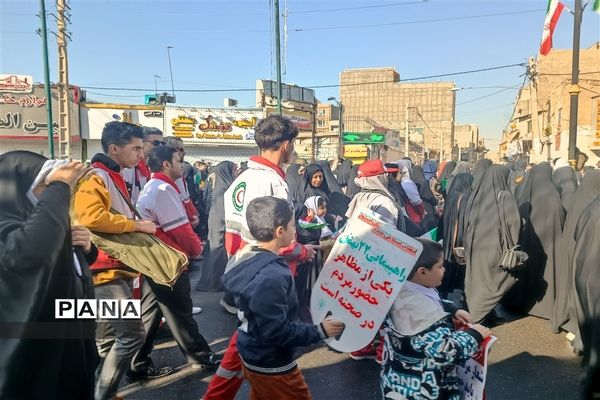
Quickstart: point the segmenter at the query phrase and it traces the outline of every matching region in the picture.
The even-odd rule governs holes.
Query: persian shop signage
[[[44,94],[44,89],[40,86],[34,86],[32,94],[22,94],[0,93],[0,137],[17,137],[21,138],[32,137],[44,137],[48,135],[47,114],[46,106],[47,100]],[[72,127],[72,132],[79,132],[79,113],[77,104],[71,103]],[[53,112],[54,116],[53,129],[54,135],[58,135],[58,106],[56,98],[56,94],[53,90]]]
[[[239,143],[255,145],[254,138],[254,127],[262,115],[262,111],[247,111],[208,109],[184,108],[166,108],[165,132],[181,138],[195,139],[203,142],[212,143]]]
[[[282,112],[283,115],[291,120],[294,125],[301,131],[312,131],[313,127],[313,117],[312,113],[308,112],[293,110],[284,109]],[[277,114],[277,109],[268,107],[266,110],[267,115]]]
[[[0,74],[0,92],[17,93],[23,94],[24,93],[33,93],[33,80],[32,76],[19,75],[9,74]]]

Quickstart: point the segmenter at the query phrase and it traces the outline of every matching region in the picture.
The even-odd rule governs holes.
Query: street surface
[[[563,333],[559,335],[551,333],[547,321],[532,317],[528,317],[494,328],[493,333],[499,338],[492,349],[487,381],[488,400],[578,399],[579,380],[582,373],[580,358],[573,355]],[[379,399],[379,365],[370,360],[353,361],[345,354],[337,353],[324,345],[303,349],[299,362],[315,400],[326,399],[330,400],[337,399],[353,400],[366,399]],[[123,386],[119,392],[128,400],[199,400],[206,389],[212,373],[201,369],[195,369],[188,364],[173,339],[164,339],[157,342],[153,356],[155,366],[177,366],[176,372],[170,376],[141,384],[137,383]],[[215,351],[225,351],[229,337],[236,325],[236,317],[225,312],[218,304],[222,294],[191,291],[194,305],[203,307],[202,313],[195,316],[201,331]],[[248,388],[245,382],[237,399],[248,399]],[[199,273],[193,270],[190,276],[194,287]]]

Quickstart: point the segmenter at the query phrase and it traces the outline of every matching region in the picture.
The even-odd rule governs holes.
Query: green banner
[[[344,144],[385,144],[385,134],[380,133],[362,132],[343,132],[342,139]]]

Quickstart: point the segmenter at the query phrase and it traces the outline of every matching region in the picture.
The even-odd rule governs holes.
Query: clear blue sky
[[[502,1],[404,0],[323,1],[287,0],[288,28],[286,81],[304,86],[338,84],[340,72],[345,68],[395,66],[402,78],[425,76],[524,62],[538,52],[547,1],[543,0]],[[145,88],[154,93],[154,74],[161,76],[158,89],[170,90],[169,70],[166,46],[174,46],[171,51],[175,89],[215,89],[254,88],[256,79],[273,78],[270,27],[270,2],[266,0],[229,1],[77,0],[71,2],[72,41],[69,45],[70,83],[82,86]],[[9,1],[0,0],[0,72],[33,75],[35,81],[43,81],[41,38],[34,33],[39,26],[39,2],[28,0]],[[501,88],[460,90],[457,94],[456,123],[479,123],[483,137],[498,138],[510,116],[517,89],[509,89],[495,95]],[[522,83],[524,68],[515,68],[444,78],[440,80],[454,80],[458,87],[516,86]],[[177,93],[178,104],[221,106],[224,97],[237,98],[241,105],[254,106],[255,92],[218,92],[214,93]],[[600,39],[600,17],[588,7],[584,14],[581,45],[587,48]],[[143,93],[88,89],[89,98],[106,101],[143,103]],[[570,48],[572,44],[573,16],[564,11],[555,32],[554,43],[555,48]],[[502,13],[531,11],[523,14],[401,24],[396,23]],[[50,34],[51,80],[57,81],[56,42]],[[338,88],[317,89],[317,97],[323,102],[330,96],[338,96]],[[47,10],[55,13],[55,1],[46,0]],[[56,32],[56,22],[51,16],[48,20],[49,29]],[[459,104],[489,94],[493,95],[463,105]],[[573,1],[565,1],[568,7],[573,7]],[[354,10],[331,9],[362,7]],[[286,1],[280,0],[283,13]]]

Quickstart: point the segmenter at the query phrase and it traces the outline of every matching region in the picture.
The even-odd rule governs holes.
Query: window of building
[[[322,120],[318,120],[317,123],[319,128],[321,128],[325,127],[325,122]]]

